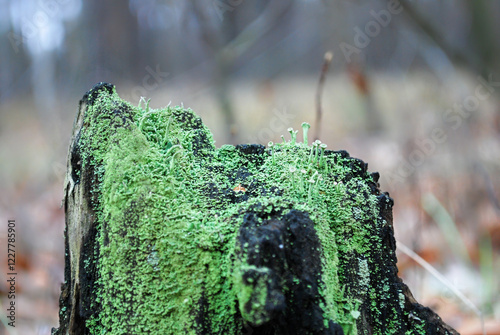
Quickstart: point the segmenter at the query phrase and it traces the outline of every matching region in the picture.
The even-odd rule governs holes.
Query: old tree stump
[[[406,285],[398,278],[392,222],[392,199],[378,188],[378,173],[367,173],[367,164],[343,151],[330,151],[317,143],[298,142],[294,130],[290,139],[273,145],[225,145],[216,149],[210,132],[191,110],[177,107],[154,110],[147,106],[135,107],[120,99],[112,85],[101,83],[88,92],[81,100],[69,150],[64,205],[66,216],[65,243],[65,278],[60,299],[60,325],[52,334],[400,334],[458,334],[429,309],[417,303]]]

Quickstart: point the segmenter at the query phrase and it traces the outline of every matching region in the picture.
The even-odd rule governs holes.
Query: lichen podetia
[[[399,319],[405,304],[401,286],[388,278],[396,275],[394,244],[389,215],[393,201],[377,189],[378,174],[368,174],[365,162],[352,158],[344,151],[330,151],[318,143],[298,142],[292,128],[290,140],[268,146],[247,145],[215,147],[211,133],[191,110],[180,107],[157,109],[135,107],[120,99],[115,91],[95,88],[88,105],[80,139],[82,169],[91,169],[95,176],[91,194],[98,221],[95,255],[98,278],[92,292],[95,298],[87,325],[91,334],[239,334],[250,328],[265,330],[270,320],[282,320],[295,313],[298,325],[312,334],[358,334],[357,329],[367,322],[374,324],[374,334],[412,333],[408,319]],[[303,124],[305,133],[310,126]],[[426,329],[424,323],[417,328]]]

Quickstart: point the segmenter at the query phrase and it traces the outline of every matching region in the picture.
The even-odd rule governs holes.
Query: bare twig
[[[436,269],[430,264],[408,247],[404,244],[397,240],[397,249],[405,254],[421,266],[445,286],[467,306],[477,315],[480,320],[483,333],[483,335],[486,335],[486,333],[483,315],[479,308],[459,290],[448,280]]]
[[[321,101],[324,84],[326,77],[326,73],[328,72],[329,66],[333,58],[333,53],[329,51],[329,52],[325,53],[324,58],[323,66],[322,67],[319,81],[316,93],[316,118],[315,137],[314,135],[315,140],[318,140],[320,135],[320,130],[322,114],[322,106]]]

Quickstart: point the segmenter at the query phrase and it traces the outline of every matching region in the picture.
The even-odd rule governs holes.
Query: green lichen
[[[366,293],[368,290],[370,286],[370,272],[368,267],[368,263],[366,259],[359,259],[359,271],[360,277],[359,281],[361,290],[362,293]]]
[[[267,274],[268,270],[249,265],[241,265],[241,267],[236,269],[234,281],[235,283],[235,289],[239,303],[239,309],[244,319],[251,324],[258,326],[263,324],[269,321],[269,315],[265,310],[267,294],[268,277]],[[251,271],[260,272],[260,275],[255,278],[249,278],[245,281],[243,280],[242,273],[250,270]]]
[[[132,333],[191,334],[202,332],[217,334],[237,334],[242,326],[236,317],[238,313],[251,324],[260,325],[268,321],[264,308],[266,296],[265,274],[257,283],[243,282],[238,273],[250,267],[234,257],[238,248],[237,237],[242,213],[256,204],[269,209],[269,213],[279,207],[296,209],[309,213],[321,244],[322,267],[320,293],[324,299],[323,307],[326,326],[330,319],[341,325],[346,334],[356,334],[362,305],[376,318],[385,304],[402,297],[390,295],[389,283],[381,281],[376,288],[370,275],[380,265],[373,263],[373,252],[383,254],[382,237],[375,231],[384,225],[377,198],[367,184],[368,174],[359,172],[351,159],[334,152],[326,152],[318,141],[311,145],[297,141],[297,132],[290,128],[291,140],[269,145],[261,165],[252,164],[233,146],[214,147],[212,135],[191,110],[178,107],[155,109],[134,107],[120,99],[117,94],[102,91],[88,108],[81,139],[83,169],[94,169],[95,180],[93,190],[98,226],[96,251],[98,282],[94,291],[98,310],[87,323],[92,334],[128,334]],[[208,186],[234,193],[236,198],[242,197],[251,182],[259,182],[266,189],[282,189],[280,196],[270,193],[251,196],[246,201],[231,203],[221,197],[207,198]],[[375,334],[385,334],[400,328],[401,321],[396,320],[391,325],[381,321],[375,330]],[[252,180],[238,179],[233,172],[245,168]],[[359,278],[360,291],[346,285],[349,278]],[[210,324],[200,323],[199,312],[210,316]],[[381,245],[380,250],[374,250],[374,245]],[[389,321],[392,315],[384,315]]]

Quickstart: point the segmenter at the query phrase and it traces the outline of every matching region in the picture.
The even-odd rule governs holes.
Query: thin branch
[[[483,335],[486,335],[484,320],[482,313],[474,304],[470,299],[469,299],[461,292],[448,280],[444,276],[439,273],[439,271],[408,247],[404,244],[397,240],[397,249],[407,255],[421,266],[438,280],[445,286],[449,289],[466,305],[479,317],[482,327]]]
[[[320,136],[320,130],[322,114],[322,94],[325,81],[327,72],[328,72],[329,66],[333,58],[333,53],[329,51],[329,52],[325,53],[324,58],[323,66],[322,67],[320,76],[316,93],[316,117],[315,136],[315,140],[318,140]]]

